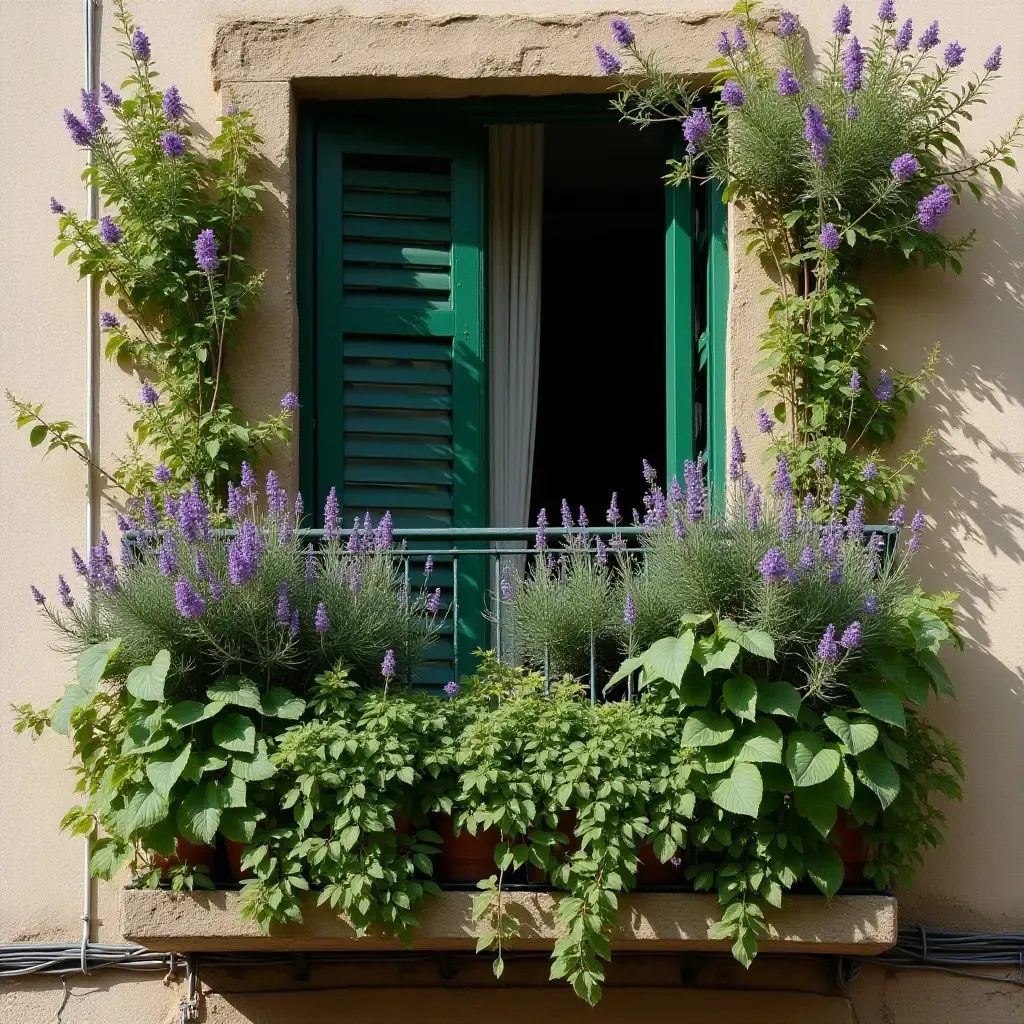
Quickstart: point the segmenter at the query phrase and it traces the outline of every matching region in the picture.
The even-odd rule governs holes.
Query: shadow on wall
[[[977,244],[965,255],[963,278],[935,268],[894,275],[884,265],[874,268],[865,283],[879,314],[873,366],[882,367],[889,352],[894,366],[912,372],[926,350],[939,341],[942,351],[937,377],[925,399],[912,411],[901,438],[908,448],[928,429],[935,430],[935,443],[927,453],[927,467],[908,506],[908,516],[919,503],[933,524],[915,564],[925,588],[959,590],[966,652],[947,658],[959,700],[938,705],[929,716],[961,743],[968,772],[964,802],[949,809],[948,842],[928,857],[913,892],[901,907],[905,919],[950,927],[1011,927],[1024,911],[1024,894],[1016,883],[1015,861],[1024,836],[1024,820],[1006,811],[1016,803],[1019,780],[1024,774],[1024,618],[1024,343],[1024,197],[1005,192],[989,196],[981,206],[968,195],[945,225],[951,235],[977,228]]]

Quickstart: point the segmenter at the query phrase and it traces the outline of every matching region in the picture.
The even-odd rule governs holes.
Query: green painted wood
[[[451,202],[447,196],[422,193],[410,194],[394,192],[346,191],[343,206],[344,211],[349,214],[357,213],[372,214],[391,217],[420,217],[436,219],[448,219],[451,215]]]
[[[683,461],[694,458],[694,360],[692,266],[693,243],[692,190],[689,184],[666,188],[666,243],[665,254],[666,276],[666,456],[667,478],[675,474],[681,479]],[[672,143],[672,156],[682,158],[682,135]]]
[[[353,306],[362,306],[381,307],[384,302],[390,311],[408,310],[422,312],[447,310],[451,308],[451,300],[446,296],[441,298],[435,293],[424,292],[420,293],[398,292],[383,296],[377,292],[346,289],[346,304]]]
[[[727,421],[726,404],[726,350],[729,280],[727,233],[728,206],[722,201],[722,189],[716,183],[707,187],[708,219],[710,235],[708,247],[706,285],[707,331],[707,350],[708,468],[711,491],[717,502],[724,501],[726,482]]]
[[[447,222],[433,220],[399,220],[380,217],[357,217],[353,216],[344,218],[342,227],[347,238],[394,239],[410,242],[450,242],[451,230]]]
[[[357,287],[387,289],[425,290],[448,293],[451,285],[450,274],[426,270],[357,265],[346,262],[343,273],[343,284],[347,287]]]
[[[449,390],[420,389],[397,387],[392,388],[367,385],[345,385],[343,393],[343,398],[346,408],[357,408],[419,410],[451,410],[453,406],[453,398]]]
[[[298,417],[299,463],[300,489],[307,499],[316,498],[316,399],[316,279],[316,151],[317,127],[315,115],[307,107],[300,107],[298,120],[297,159],[297,193],[296,197],[297,231],[296,271],[297,275],[297,303],[299,323],[299,393],[301,401]]]
[[[424,386],[451,386],[453,374],[450,364],[417,362],[397,364],[393,362],[385,362],[383,356],[376,356],[380,364],[371,364],[354,360],[346,362],[345,377],[346,381],[367,383],[395,383]]]
[[[344,458],[366,458],[411,460],[437,460],[450,461],[454,454],[452,446],[429,438],[392,438],[366,437],[349,432],[344,439]]]
[[[391,172],[373,169],[353,169],[347,172],[346,180],[351,187],[378,190],[419,190],[450,193],[451,181],[450,175],[407,172],[409,171]]]
[[[372,309],[357,308],[348,302],[345,312],[346,339],[352,338],[359,339],[363,336],[378,337],[385,336],[414,338],[421,337],[429,339],[438,338],[445,339],[448,345],[455,329],[455,317],[450,309],[434,309],[422,308],[413,313],[392,303],[384,307],[378,300]]]
[[[343,344],[344,357],[351,358],[398,360],[447,363],[451,360],[451,345],[447,343],[432,343],[424,341],[402,341],[379,338],[355,341],[346,340]]]
[[[346,505],[359,509],[366,508],[380,511],[391,510],[395,519],[404,521],[402,515],[402,509],[454,509],[454,500],[449,488],[435,490],[415,487],[371,487],[359,485],[344,488]]]
[[[346,459],[344,473],[344,483],[403,484],[427,484],[438,487],[449,487],[453,480],[453,472],[449,464],[442,462],[412,462],[406,459],[387,462]]]
[[[391,414],[364,411],[360,412],[350,411],[345,418],[346,437],[356,434],[389,435],[415,435],[451,437],[453,432],[451,415],[424,415],[417,417],[400,416]]]
[[[432,248],[384,242],[347,242],[345,251],[346,261],[393,265],[432,267],[450,267],[450,251],[446,248]]]

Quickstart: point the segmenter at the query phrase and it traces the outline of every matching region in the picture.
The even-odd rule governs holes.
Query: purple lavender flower
[[[228,517],[234,521],[238,521],[244,517],[245,510],[244,505],[244,496],[242,490],[229,481],[227,488],[227,511]]]
[[[999,70],[1001,66],[1001,45],[997,45],[993,51],[984,62],[983,65],[986,71],[993,73]]]
[[[686,150],[689,155],[694,155],[711,130],[711,118],[707,109],[702,107],[694,108],[683,123],[683,134],[688,144]]]
[[[280,486],[278,476],[274,470],[269,470],[266,476],[265,485],[265,491],[268,513],[272,516],[277,516],[286,510],[286,499],[282,507],[281,494],[282,490]]]
[[[839,654],[839,649],[835,637],[835,626],[830,623],[827,627],[817,648],[817,657],[824,661],[831,661],[836,659]]]
[[[778,547],[772,547],[767,550],[758,567],[760,573],[767,583],[779,582],[785,579],[789,571],[783,552]]]
[[[797,510],[794,498],[791,491],[785,493],[782,511],[780,517],[780,533],[783,540],[790,540],[795,535],[797,524]]]
[[[66,212],[65,208],[55,197],[51,197],[49,201],[49,209],[52,214],[63,214]]]
[[[103,101],[112,109],[116,109],[120,107],[122,103],[122,99],[120,95],[113,90],[107,83],[101,82],[100,90]]]
[[[298,608],[292,611],[288,627],[288,631],[289,637],[293,640],[298,637],[300,630],[300,618]]]
[[[383,516],[377,526],[374,533],[374,548],[378,551],[385,551],[390,549],[393,544],[393,520],[390,511],[386,510]]]
[[[210,538],[209,511],[201,496],[198,481],[193,479],[190,489],[183,493],[178,504],[177,513],[177,523],[179,531],[186,540],[194,542]]]
[[[101,241],[109,245],[117,245],[120,241],[122,237],[122,230],[108,214],[100,220],[98,232]]]
[[[149,38],[141,28],[136,27],[133,34],[131,42],[131,52],[133,57],[142,62],[149,62],[151,55],[151,48]]]
[[[953,196],[952,189],[947,185],[943,184],[936,187],[933,192],[921,199],[917,204],[918,218],[922,230],[929,233],[937,230],[940,220],[946,216],[950,210]]]
[[[814,104],[808,104],[804,112],[804,137],[810,147],[812,157],[819,168],[825,166],[825,154],[832,141],[831,133],[824,124],[822,113]]]
[[[179,133],[167,130],[161,133],[159,139],[161,148],[164,154],[169,158],[173,159],[183,156],[186,148],[184,138]]]
[[[772,421],[767,412],[763,408],[759,408],[757,415],[759,432],[764,433],[770,433],[773,428]]]
[[[747,50],[748,44],[745,35],[741,26],[737,24],[734,28],[732,44],[734,51],[742,52]]]
[[[384,678],[389,681],[393,678],[396,672],[396,659],[394,649],[388,649],[384,656],[381,667],[381,673]]]
[[[548,526],[548,521],[545,508],[542,508],[537,516],[536,523],[535,546],[538,550],[542,550],[546,548],[547,544],[546,537],[546,530]]]
[[[234,586],[239,586],[252,579],[258,572],[261,553],[260,539],[255,525],[247,519],[242,525],[238,534],[228,545],[228,579]]]
[[[105,117],[96,95],[83,88],[80,92],[81,108],[85,123],[93,134],[97,132],[105,122]]]
[[[805,496],[801,505],[802,517],[805,522],[811,519],[810,518],[815,506],[815,498],[811,493],[807,493]]]
[[[289,625],[291,617],[291,611],[288,598],[288,588],[287,583],[281,583],[278,590],[278,594],[275,612],[275,620],[279,626],[286,627]]]
[[[299,399],[295,392],[289,391],[284,394],[280,401],[280,406],[283,411],[294,412],[299,406]]]
[[[610,504],[606,514],[606,521],[613,526],[617,526],[621,519],[618,503],[617,492],[613,492]]]
[[[913,531],[918,532],[923,531],[927,525],[925,515],[922,510],[918,509],[915,513],[911,520],[910,526]]]
[[[324,536],[328,541],[337,540],[340,535],[338,498],[336,488],[332,486],[325,502],[323,518],[324,526]]]
[[[34,602],[40,606],[45,604],[45,596],[32,584],[30,588]]]
[[[144,406],[151,407],[155,407],[159,402],[159,394],[153,386],[151,382],[146,380],[140,390],[140,401]]]
[[[325,604],[321,601],[317,605],[314,618],[314,629],[318,634],[323,635],[327,633],[330,629],[330,622]]]
[[[239,111],[237,104],[233,102],[229,102],[225,107],[225,115],[232,117],[238,115]]]
[[[875,397],[880,402],[888,402],[894,397],[894,385],[887,369],[882,369],[879,374],[879,380],[875,390]]]
[[[306,583],[310,583],[314,582],[315,576],[315,566],[316,564],[312,546],[307,545],[305,550],[304,569],[304,579]]]
[[[455,681],[451,681],[446,684],[443,690],[449,700],[454,699],[457,695],[459,691],[459,686]]]
[[[913,26],[912,19],[908,18],[904,23],[897,34],[894,41],[894,48],[896,52],[903,52],[908,49],[913,36]]]
[[[610,27],[613,39],[621,47],[629,47],[634,41],[634,33],[627,21],[621,18],[615,18],[611,20]]]
[[[722,31],[716,44],[717,52],[722,56],[729,56],[733,50],[731,44],[727,31]]]
[[[921,543],[921,539],[919,534],[913,533],[910,538],[907,545],[908,551],[911,553],[915,553],[920,549]]]
[[[845,628],[839,641],[839,645],[847,650],[852,650],[858,647],[862,643],[863,637],[863,627],[859,621],[853,621]]]
[[[919,163],[911,153],[905,153],[894,159],[891,165],[891,172],[895,180],[899,182],[905,182],[919,171]]]
[[[721,100],[728,106],[732,108],[738,108],[744,105],[745,99],[745,93],[738,83],[730,79],[723,87],[721,93]]]
[[[878,604],[878,597],[874,594],[869,594],[865,600],[863,605],[863,609],[866,614],[874,614],[877,612]]]
[[[358,562],[353,566],[350,583],[350,589],[352,593],[357,594],[361,591],[361,566]]]
[[[241,465],[240,478],[240,484],[242,489],[249,491],[253,491],[257,486],[257,482],[255,476],[251,467],[247,461],[243,461]]]
[[[859,496],[854,505],[847,515],[847,533],[852,538],[858,538],[863,534],[864,526],[864,513],[865,501],[863,496]]]
[[[841,524],[833,521],[828,524],[822,529],[820,549],[823,558],[831,564],[836,564],[840,556],[840,548],[843,531]]]
[[[177,120],[185,117],[186,109],[177,86],[172,84],[163,94],[162,101],[162,109],[165,116],[170,120]]]
[[[207,228],[199,233],[194,244],[195,259],[198,268],[207,273],[213,273],[218,267],[217,243],[215,235],[211,228]]]
[[[426,609],[429,614],[436,615],[439,611],[441,600],[441,588],[437,587],[428,598],[426,604]]]
[[[904,526],[905,520],[905,506],[901,504],[890,514],[889,523],[895,527],[900,528]]]
[[[360,521],[359,517],[354,517],[353,524],[346,547],[350,553],[357,553],[363,549],[360,528]]]
[[[75,145],[82,147],[88,147],[92,145],[94,133],[84,124],[79,120],[73,112],[65,108],[62,116],[66,129]]]
[[[206,610],[206,602],[184,577],[177,579],[174,587],[176,608],[180,616],[187,618],[200,618]]]
[[[699,465],[691,460],[686,460],[683,467],[686,496],[686,517],[691,522],[702,520],[704,513],[704,480]]]
[[[931,23],[919,39],[917,45],[920,52],[925,53],[940,43],[939,30],[939,24],[937,20]]]
[[[831,223],[825,223],[822,228],[819,235],[819,244],[825,249],[829,251],[836,251],[840,247],[842,239],[837,227]]]
[[[574,524],[570,508],[566,499],[564,497],[561,501],[560,513],[561,517],[561,523],[562,527],[567,529],[572,527]]]
[[[160,519],[160,514],[151,496],[146,494],[143,501],[143,522],[148,528],[153,528],[159,525]]]
[[[653,486],[657,478],[657,472],[646,459],[642,459],[642,474],[646,483],[650,486]]]
[[[158,557],[158,564],[161,574],[166,577],[170,577],[177,574],[178,565],[176,544],[172,536],[169,534],[164,537]]]
[[[177,500],[172,493],[164,493],[162,498],[163,512],[165,518],[169,520],[176,520],[177,516]]]
[[[58,592],[61,602],[65,608],[69,609],[73,607],[74,603],[70,587],[62,574],[58,576]]]
[[[116,314],[110,311],[103,311],[100,315],[100,326],[104,329],[115,329],[120,326],[120,321]]]
[[[773,491],[777,494],[791,494],[792,490],[792,482],[788,462],[788,458],[784,453],[780,453],[777,459],[777,466],[773,482]]]
[[[749,530],[754,531],[758,530],[761,524],[761,518],[763,502],[762,492],[760,487],[755,487],[751,492],[747,500],[746,509],[746,524]]]
[[[602,73],[606,75],[614,75],[619,74],[622,70],[622,64],[618,57],[597,43],[594,48],[600,67]]]
[[[944,60],[945,66],[949,69],[962,65],[966,48],[960,45],[957,40],[948,44],[944,53]]]
[[[848,95],[860,90],[863,82],[863,74],[866,57],[857,37],[852,36],[843,56],[844,90]]]
[[[859,108],[856,104],[852,104],[847,108],[846,117],[848,121],[855,120],[859,115]]]
[[[154,471],[154,480],[161,485],[166,485],[171,479],[172,475],[170,469],[164,464],[162,463],[157,465]]]
[[[800,91],[800,83],[788,67],[783,67],[779,72],[777,86],[777,91],[780,96],[786,97],[798,95]]]
[[[843,574],[842,566],[840,564],[836,564],[830,569],[829,580],[830,584],[837,585],[842,582]]]
[[[631,626],[635,625],[636,619],[636,608],[631,594],[627,593],[625,600],[623,614],[623,621],[627,626]]]
[[[71,556],[73,565],[77,574],[88,580],[89,575],[87,566],[75,548],[71,548]]]
[[[808,571],[814,568],[816,560],[815,552],[811,546],[805,545],[801,553],[799,561],[799,565],[801,569]]]
[[[598,564],[602,566],[607,565],[608,559],[608,548],[601,537],[596,537],[596,552],[595,557]]]
[[[684,538],[686,534],[686,529],[683,517],[680,511],[676,510],[673,520],[673,532],[676,539],[680,540]]]
[[[789,11],[784,11],[781,15],[777,32],[780,37],[787,38],[795,34],[799,31],[799,20],[797,16]]]
[[[501,599],[505,601],[511,600],[514,592],[509,567],[507,564],[502,567],[500,578],[500,591]]]
[[[728,473],[730,481],[737,481],[742,475],[746,457],[742,444],[741,436],[735,425],[732,429],[730,443],[730,455]]]
[[[195,572],[198,579],[203,580],[210,578],[210,569],[208,561],[206,557],[202,551],[197,550],[195,553]]]
[[[878,469],[876,463],[872,462],[868,462],[865,466],[863,472],[863,478],[867,481],[873,481],[878,476]]]
[[[424,564],[424,577],[428,579],[434,567],[434,560],[432,555],[428,555]]]
[[[878,20],[887,23],[894,23],[896,16],[895,5],[894,0],[881,0],[878,12]]]
[[[837,36],[843,36],[850,33],[852,21],[852,15],[848,6],[845,3],[840,6],[833,19],[832,25],[833,33]]]

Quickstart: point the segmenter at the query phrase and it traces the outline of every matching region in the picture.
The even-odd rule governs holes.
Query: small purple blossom
[[[815,505],[815,498],[811,493],[807,493],[801,505],[802,517],[805,521],[809,520],[814,509]]]
[[[858,621],[853,621],[845,628],[839,641],[839,645],[847,650],[852,650],[858,647],[862,643],[863,637],[863,629],[862,624]]]
[[[813,104],[808,104],[804,111],[804,138],[809,145],[813,160],[819,168],[824,167],[825,163],[825,154],[832,141],[831,133],[825,125],[821,111]]]
[[[316,562],[312,547],[308,544],[305,551],[304,568],[304,579],[306,583],[310,583],[314,582],[315,576],[315,570]]]
[[[176,132],[167,130],[161,133],[159,139],[161,148],[166,157],[173,159],[183,156],[186,148],[184,139],[182,135]]]
[[[83,88],[80,92],[80,103],[85,123],[93,133],[97,132],[105,122],[105,117],[95,94]]]
[[[247,461],[243,461],[241,465],[240,478],[240,486],[245,490],[252,491],[256,488],[257,484],[256,478],[251,467]]]
[[[618,57],[597,43],[594,48],[602,74],[613,75],[619,74],[622,70],[622,64]]]
[[[71,110],[65,108],[62,115],[65,127],[75,145],[82,147],[88,147],[92,145],[94,134]]]
[[[194,542],[210,538],[209,511],[201,496],[198,481],[193,479],[190,489],[183,493],[178,504],[177,513],[177,523],[179,531],[185,539]]]
[[[133,57],[142,62],[149,62],[151,55],[151,49],[150,42],[147,35],[140,27],[136,27],[132,36],[131,43],[131,53]]]
[[[537,516],[536,523],[535,546],[538,550],[542,550],[546,548],[547,544],[546,532],[548,524],[546,509],[542,507]]]
[[[159,569],[162,575],[168,578],[177,574],[178,565],[177,556],[177,549],[173,536],[165,536],[158,555],[158,563]]]
[[[711,116],[707,109],[702,107],[696,107],[683,122],[683,135],[687,142],[687,153],[692,156],[696,153],[699,146],[711,131]]]
[[[70,587],[62,574],[58,576],[58,592],[61,602],[64,607],[69,609],[73,607],[74,603]]]
[[[324,528],[324,537],[329,541],[338,539],[340,532],[339,508],[336,487],[331,487],[325,502],[323,518]]]
[[[350,583],[350,589],[352,593],[357,594],[361,591],[361,566],[358,562],[353,566]]]
[[[166,485],[171,479],[172,475],[170,469],[164,464],[162,463],[157,465],[154,471],[154,480],[161,485]]]
[[[287,583],[281,583],[278,590],[278,594],[275,611],[275,620],[279,626],[286,627],[289,625],[291,617],[291,610],[289,604]]]
[[[51,197],[49,201],[49,209],[52,214],[64,214],[66,211],[65,207],[54,197]]]
[[[606,521],[613,526],[617,526],[621,519],[621,515],[619,510],[617,492],[613,492],[609,507],[606,513]]]
[[[608,559],[608,548],[601,537],[597,537],[595,544],[595,558],[598,564],[602,566],[607,565]]]
[[[122,237],[122,230],[111,217],[108,215],[100,219],[98,233],[101,241],[109,245],[117,245],[120,241]]]
[[[940,42],[939,31],[939,25],[938,20],[931,22],[919,39],[917,44],[919,52],[924,53],[935,47]]]
[[[299,400],[296,392],[288,391],[282,397],[280,401],[280,406],[282,410],[289,412],[294,412],[299,406]]]
[[[227,513],[230,519],[237,521],[241,520],[244,516],[245,510],[244,499],[244,495],[242,490],[229,481],[227,489]]]
[[[891,400],[894,395],[894,384],[887,369],[882,369],[879,374],[879,380],[875,390],[875,396],[878,401],[883,403]]]
[[[811,546],[805,545],[801,553],[799,561],[799,565],[801,569],[808,571],[814,568],[816,560],[815,552]]]
[[[172,84],[163,94],[161,106],[164,114],[169,120],[177,120],[185,117],[186,109],[177,86]]]
[[[823,457],[819,455],[815,459],[813,463],[813,468],[817,474],[821,474],[825,473],[827,469],[827,465]],[[806,496],[810,498],[810,495]],[[806,503],[806,497],[805,499],[805,505]]]
[[[113,90],[107,83],[101,82],[100,90],[103,101],[112,109],[116,109],[120,107],[122,103],[122,99],[120,95]]]
[[[783,97],[788,97],[798,95],[800,91],[800,86],[799,82],[791,70],[787,67],[783,67],[779,72],[777,84],[777,94]]]
[[[293,506],[293,515],[300,524],[304,515],[304,503],[301,491],[297,491]]]
[[[198,593],[186,579],[182,577],[177,580],[174,588],[176,609],[183,618],[200,618],[206,610],[206,603],[202,596]]]
[[[863,609],[866,614],[876,614],[878,607],[878,599],[876,594],[869,594],[865,600],[863,605]]]
[[[732,108],[738,108],[743,106],[746,97],[744,91],[737,82],[730,80],[723,86],[721,93],[721,100],[728,106]]]
[[[393,678],[396,672],[396,659],[394,649],[388,649],[384,656],[381,667],[381,673],[384,678],[389,681]]]
[[[615,18],[611,20],[610,27],[613,39],[621,47],[629,47],[634,41],[634,33],[627,21],[621,18]]]
[[[564,497],[561,501],[560,512],[562,527],[566,529],[572,528],[574,524],[571,510],[566,499]]]
[[[444,686],[443,691],[449,700],[454,699],[459,694],[459,685],[454,681],[450,681]]]
[[[430,615],[436,615],[439,611],[441,600],[441,588],[437,587],[428,598],[426,604],[426,609]]]
[[[855,103],[848,106],[846,113],[846,117],[848,121],[852,121],[859,117],[859,108]]]
[[[913,26],[912,19],[908,18],[901,27],[894,40],[894,48],[896,52],[904,52],[909,48],[913,35]]]
[[[151,496],[147,494],[143,500],[143,522],[148,528],[153,528],[159,525],[160,519],[160,514]]]
[[[950,69],[954,68],[962,64],[966,48],[958,43],[960,41],[953,41],[947,45],[944,54],[944,62],[946,67]]]
[[[704,482],[700,466],[691,460],[686,460],[683,467],[686,496],[686,517],[691,523],[701,520],[704,515]]]
[[[393,544],[393,518],[389,510],[384,513],[374,532],[374,548],[378,551],[385,551],[391,548]]]
[[[741,26],[738,24],[734,27],[732,43],[734,51],[742,52],[747,50],[748,44],[745,35]]]
[[[929,233],[936,231],[941,220],[949,213],[954,195],[949,185],[941,184],[934,189],[931,193],[920,200],[917,205],[918,219],[922,230]]]
[[[631,626],[635,625],[636,619],[636,607],[632,595],[627,593],[624,604],[623,615],[623,621],[627,626]]]
[[[854,505],[847,515],[847,533],[852,538],[858,538],[863,534],[864,528],[864,515],[865,501],[863,496],[859,496]]]
[[[760,528],[763,502],[762,492],[760,487],[755,487],[749,495],[746,506],[746,524],[749,530],[754,531]]]
[[[321,601],[317,605],[314,618],[314,628],[316,632],[322,636],[330,630],[330,622],[325,604]]]
[[[905,153],[894,159],[890,168],[892,174],[895,180],[899,182],[905,182],[918,172],[919,168],[919,164],[915,157],[909,153]]]
[[[986,71],[993,73],[999,70],[1001,66],[1001,45],[997,45],[988,58],[984,61],[983,66]]]
[[[872,462],[868,462],[865,466],[863,472],[863,478],[867,481],[873,481],[878,476],[878,469],[876,463]]]
[[[849,7],[845,3],[840,6],[833,19],[832,25],[833,33],[837,36],[843,36],[850,33],[852,21],[852,15]]]
[[[843,531],[842,526],[836,522],[831,522],[822,529],[820,546],[822,557],[831,564],[836,564],[840,556],[840,549]]]
[[[915,553],[920,549],[921,543],[921,539],[919,534],[913,533],[908,541],[907,548],[910,553]]]
[[[300,629],[300,618],[298,609],[293,609],[288,626],[288,633],[290,638],[294,640],[299,635]]]
[[[899,528],[903,527],[905,523],[905,506],[901,504],[890,514],[889,521],[892,526]]]
[[[730,446],[730,453],[728,473],[730,480],[735,481],[741,478],[743,473],[743,469],[746,459],[746,455],[742,445],[742,440],[738,429],[734,426],[731,431]]]
[[[863,83],[863,74],[866,58],[865,52],[861,46],[857,37],[853,36],[846,48],[843,58],[844,90],[848,95],[860,90]]]
[[[239,111],[237,104],[233,102],[229,102],[225,107],[225,115],[232,117],[238,115]]]
[[[100,313],[100,324],[101,328],[110,330],[115,329],[120,326],[120,321],[116,314],[106,310]]]
[[[33,600],[37,605],[44,605],[46,598],[34,585],[30,585],[30,590],[32,594]]]
[[[773,428],[772,420],[766,410],[760,407],[757,414],[759,432],[764,433],[770,433]]]
[[[77,574],[83,578],[88,579],[89,575],[88,569],[84,561],[75,548],[71,548],[71,555],[73,566]]]
[[[140,390],[140,401],[144,406],[151,407],[155,407],[159,402],[159,397],[158,393],[150,381],[146,380]]]
[[[507,564],[502,567],[500,578],[500,595],[502,600],[507,601],[512,600],[514,592],[509,566]]]
[[[825,223],[822,228],[819,235],[819,243],[824,249],[834,252],[840,247],[842,241],[841,236],[836,226],[831,223]]]
[[[842,582],[843,574],[842,566],[840,564],[836,564],[831,568],[829,576],[829,581],[831,585],[837,585]]]
[[[790,11],[783,11],[781,15],[777,31],[778,35],[783,38],[787,38],[797,33],[800,27],[798,17]]]
[[[786,492],[784,497],[783,506],[780,516],[780,534],[783,540],[790,540],[795,535],[797,524],[797,510],[794,498],[792,492]]]
[[[773,482],[773,491],[777,494],[791,494],[792,490],[792,482],[789,467],[788,458],[784,453],[780,453],[777,459],[777,466]]]
[[[680,511],[677,510],[674,515],[673,524],[673,532],[675,537],[680,540],[684,538],[686,534],[686,529],[683,517]]]
[[[210,569],[208,561],[206,557],[202,551],[197,550],[195,553],[195,572],[198,579],[203,580],[208,579],[210,575]]]
[[[721,31],[716,46],[717,52],[722,56],[728,56],[732,53],[732,48],[728,33],[725,31]]]
[[[922,510],[918,509],[915,513],[911,520],[910,527],[914,532],[921,532],[926,528],[927,524],[925,515]]]
[[[360,530],[360,521],[359,517],[354,517],[353,524],[346,547],[350,553],[357,553],[363,549],[362,538]]]
[[[785,579],[789,571],[783,552],[778,547],[771,547],[766,552],[758,566],[758,570],[765,581],[770,583],[779,582]]]
[[[829,623],[821,639],[817,648],[817,657],[824,661],[833,661],[839,656],[839,649],[835,637],[835,626]]]
[[[878,20],[887,23],[894,23],[896,16],[895,5],[894,0],[881,0],[878,12]]]
[[[218,267],[217,243],[215,235],[211,228],[206,228],[197,235],[194,245],[195,259],[198,268],[207,273],[213,273]]]

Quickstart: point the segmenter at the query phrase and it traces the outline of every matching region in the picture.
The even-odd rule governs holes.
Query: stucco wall
[[[904,433],[909,441],[931,426],[939,434],[919,495],[937,526],[918,564],[926,587],[960,589],[970,649],[950,662],[960,698],[934,714],[962,745],[969,772],[965,802],[949,809],[950,833],[945,847],[929,856],[913,891],[901,894],[901,919],[957,928],[1021,930],[1024,896],[1018,873],[1024,826],[1018,794],[1024,771],[1024,637],[1019,606],[1024,584],[1024,376],[1022,286],[1024,179],[1008,173],[1008,190],[980,208],[972,202],[950,215],[951,231],[977,227],[979,239],[960,279],[934,272],[896,276],[881,268],[870,283],[881,316],[876,340],[906,369],[936,340],[944,345],[939,381]],[[299,90],[309,95],[397,95],[567,91],[605,87],[594,75],[591,45],[605,38],[609,5],[567,0],[403,0],[399,3],[354,0],[328,20],[313,18],[334,9],[320,0],[137,0],[133,10],[152,38],[164,83],[177,83],[200,124],[210,128],[223,103],[213,72],[254,106],[268,143],[261,172],[272,188],[253,259],[270,270],[263,306],[252,321],[245,355],[234,362],[239,395],[255,415],[266,412],[295,378],[290,141],[294,107],[288,76],[301,61]],[[30,582],[49,590],[84,531],[84,473],[71,459],[56,454],[42,461],[10,427],[0,430],[0,517],[6,541],[0,607],[0,942],[74,939],[80,927],[81,845],[55,832],[72,793],[67,746],[53,737],[31,742],[11,735],[8,703],[53,700],[70,674],[27,597]],[[4,385],[22,397],[46,401],[49,412],[81,420],[84,412],[84,290],[67,267],[49,255],[54,226],[46,204],[50,194],[83,208],[79,154],[64,136],[60,107],[74,104],[83,75],[81,5],[70,0],[8,0],[0,5],[0,35],[8,55],[0,67],[0,136],[3,140],[4,259],[0,262],[0,365]],[[986,110],[964,129],[971,150],[1011,123],[1024,97],[1024,28],[1017,1],[901,0],[900,15],[951,24],[975,64],[1001,41],[1006,71]],[[862,1020],[1019,1020],[1024,1013],[1013,989],[927,975],[892,977],[874,969],[851,989]],[[759,386],[751,371],[764,300],[756,267],[734,263],[730,329],[729,399],[732,420],[748,425]],[[709,0],[695,16],[688,3],[648,0],[634,23],[680,70],[700,70],[727,2]],[[162,1020],[175,1002],[157,981],[122,976],[67,1006],[63,1020]],[[118,398],[135,387],[116,367],[104,365],[101,380],[101,460],[119,447],[128,422]],[[0,989],[0,1020],[46,1020],[59,1000],[60,986],[37,982]],[[793,0],[815,43],[827,35],[832,3]],[[116,889],[102,886],[96,937],[116,942]],[[120,81],[108,6],[104,12],[103,78]],[[284,14],[305,19],[268,36],[258,23]],[[872,17],[875,2],[853,3],[858,22]],[[221,1019],[256,1019],[247,1009]],[[283,456],[280,467],[293,476],[294,462]]]

